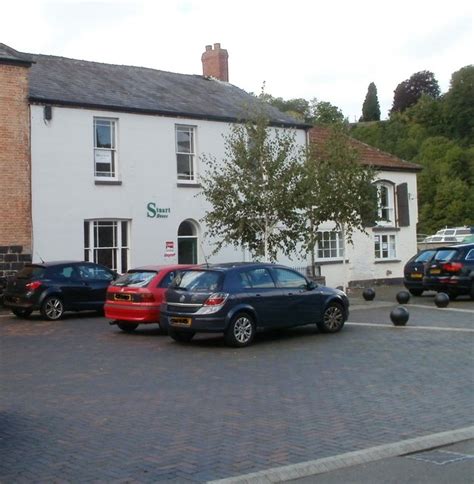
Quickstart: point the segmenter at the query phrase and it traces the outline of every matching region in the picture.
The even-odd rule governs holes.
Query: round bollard
[[[441,292],[435,296],[434,301],[437,307],[442,308],[443,308],[447,307],[450,301],[448,294]]]
[[[397,302],[400,304],[406,304],[408,303],[410,299],[410,295],[409,292],[405,291],[401,291],[397,293],[396,298]]]
[[[363,298],[367,301],[372,301],[375,297],[375,293],[374,289],[370,288],[366,288],[368,289],[364,289],[363,294],[362,292]]]
[[[400,306],[395,308],[390,312],[390,316],[392,323],[396,326],[404,326],[407,322],[409,318],[409,314],[408,310],[404,307]]]

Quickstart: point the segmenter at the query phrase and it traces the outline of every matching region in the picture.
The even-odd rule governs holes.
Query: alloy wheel
[[[251,338],[253,333],[253,329],[252,322],[248,317],[244,316],[240,316],[235,322],[234,327],[234,337],[239,343],[244,344],[248,342]]]

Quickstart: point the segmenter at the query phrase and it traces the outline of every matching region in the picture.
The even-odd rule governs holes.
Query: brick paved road
[[[104,481],[109,482],[200,482],[318,458],[474,424],[473,332],[414,330],[350,324],[338,335],[320,335],[311,327],[259,336],[254,346],[240,350],[228,349],[220,337],[200,337],[190,345],[178,345],[154,329],[145,329],[129,336],[108,325],[105,319],[85,314],[54,323],[44,322],[33,316],[28,322],[0,315],[0,355],[1,375],[0,398],[0,482]],[[418,308],[412,323],[474,329],[473,312],[442,312]],[[353,310],[351,322],[388,322],[388,306]],[[474,304],[466,303],[462,307],[474,310]]]

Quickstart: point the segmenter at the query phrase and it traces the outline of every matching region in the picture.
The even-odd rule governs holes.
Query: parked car
[[[27,317],[34,311],[39,310],[44,319],[51,320],[59,320],[66,311],[92,310],[103,311],[107,287],[112,280],[116,277],[116,273],[104,266],[89,262],[65,261],[44,263],[28,264],[13,277],[9,278],[4,293],[4,306],[10,309],[17,317]]]
[[[150,265],[129,270],[110,285],[107,291],[106,303],[104,308],[106,317],[112,319],[111,324],[116,324],[123,332],[133,332],[141,324],[160,323],[160,307],[164,293],[174,278],[184,270],[193,266],[185,265],[158,266]]]
[[[403,281],[404,285],[412,295],[421,296],[425,288],[423,284],[423,280],[426,267],[433,257],[436,252],[436,249],[426,249],[419,252],[410,259],[404,266],[404,277]]]
[[[256,332],[269,328],[279,328],[310,324],[315,324],[321,332],[334,333],[342,329],[348,316],[349,304],[347,296],[341,291],[317,285],[299,273],[284,266],[262,263],[228,263],[195,268],[188,271],[177,277],[166,292],[164,302],[161,308],[161,324],[168,327],[169,335],[175,340],[181,342],[190,341],[196,333],[224,333],[226,343],[231,346],[240,347],[249,345],[254,338]]]
[[[423,282],[424,288],[442,292],[446,292],[452,300],[459,295],[468,294],[474,300],[474,243],[439,248],[427,266]]]

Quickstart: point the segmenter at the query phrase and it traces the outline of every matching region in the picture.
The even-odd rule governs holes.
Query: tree
[[[261,93],[259,96],[260,99],[270,104],[275,107],[281,111],[286,113],[294,117],[303,121],[306,121],[310,115],[310,111],[309,102],[302,98],[296,98],[288,100],[284,100],[283,98],[279,97],[276,98],[266,93]]]
[[[362,111],[362,116],[360,121],[380,121],[380,107],[377,94],[377,89],[375,83],[371,82],[368,87],[368,90],[363,104]]]
[[[329,102],[325,101],[320,101],[319,102],[317,98],[313,98],[310,102],[310,115],[307,121],[313,124],[318,125],[328,125],[345,122],[344,116],[342,112],[337,106],[333,105]]]
[[[360,163],[360,156],[358,152],[351,144],[344,125],[339,123],[327,129],[326,140],[322,146],[312,146],[307,155],[303,171],[300,213],[302,227],[299,231],[302,240],[303,250],[311,256],[311,266],[314,267],[314,252],[319,225],[326,221],[335,221],[336,229],[342,232],[344,242],[352,243],[352,237],[355,230],[360,230],[364,232],[369,220],[373,219],[377,209],[377,197],[376,190],[373,184],[375,173],[371,167]]]
[[[468,144],[474,144],[474,65],[468,65],[453,73],[451,79],[450,88],[443,100],[445,116],[450,135],[456,138],[461,139]]]
[[[398,84],[394,92],[394,99],[390,114],[397,112],[402,112],[411,106],[417,103],[423,93],[436,99],[440,94],[440,89],[437,81],[432,72],[426,70],[415,73],[408,79]]]
[[[207,168],[201,178],[202,194],[213,208],[205,213],[204,221],[207,225],[209,234],[218,240],[216,244],[215,253],[226,244],[248,248],[254,257],[266,260],[275,260],[279,250],[288,255],[295,250],[298,235],[294,232],[296,209],[292,201],[298,198],[299,182],[301,177],[300,158],[301,154],[295,141],[294,134],[291,130],[270,128],[263,104],[260,110],[250,121],[232,126],[230,134],[225,137],[225,159],[221,162],[212,157],[203,157]]]

